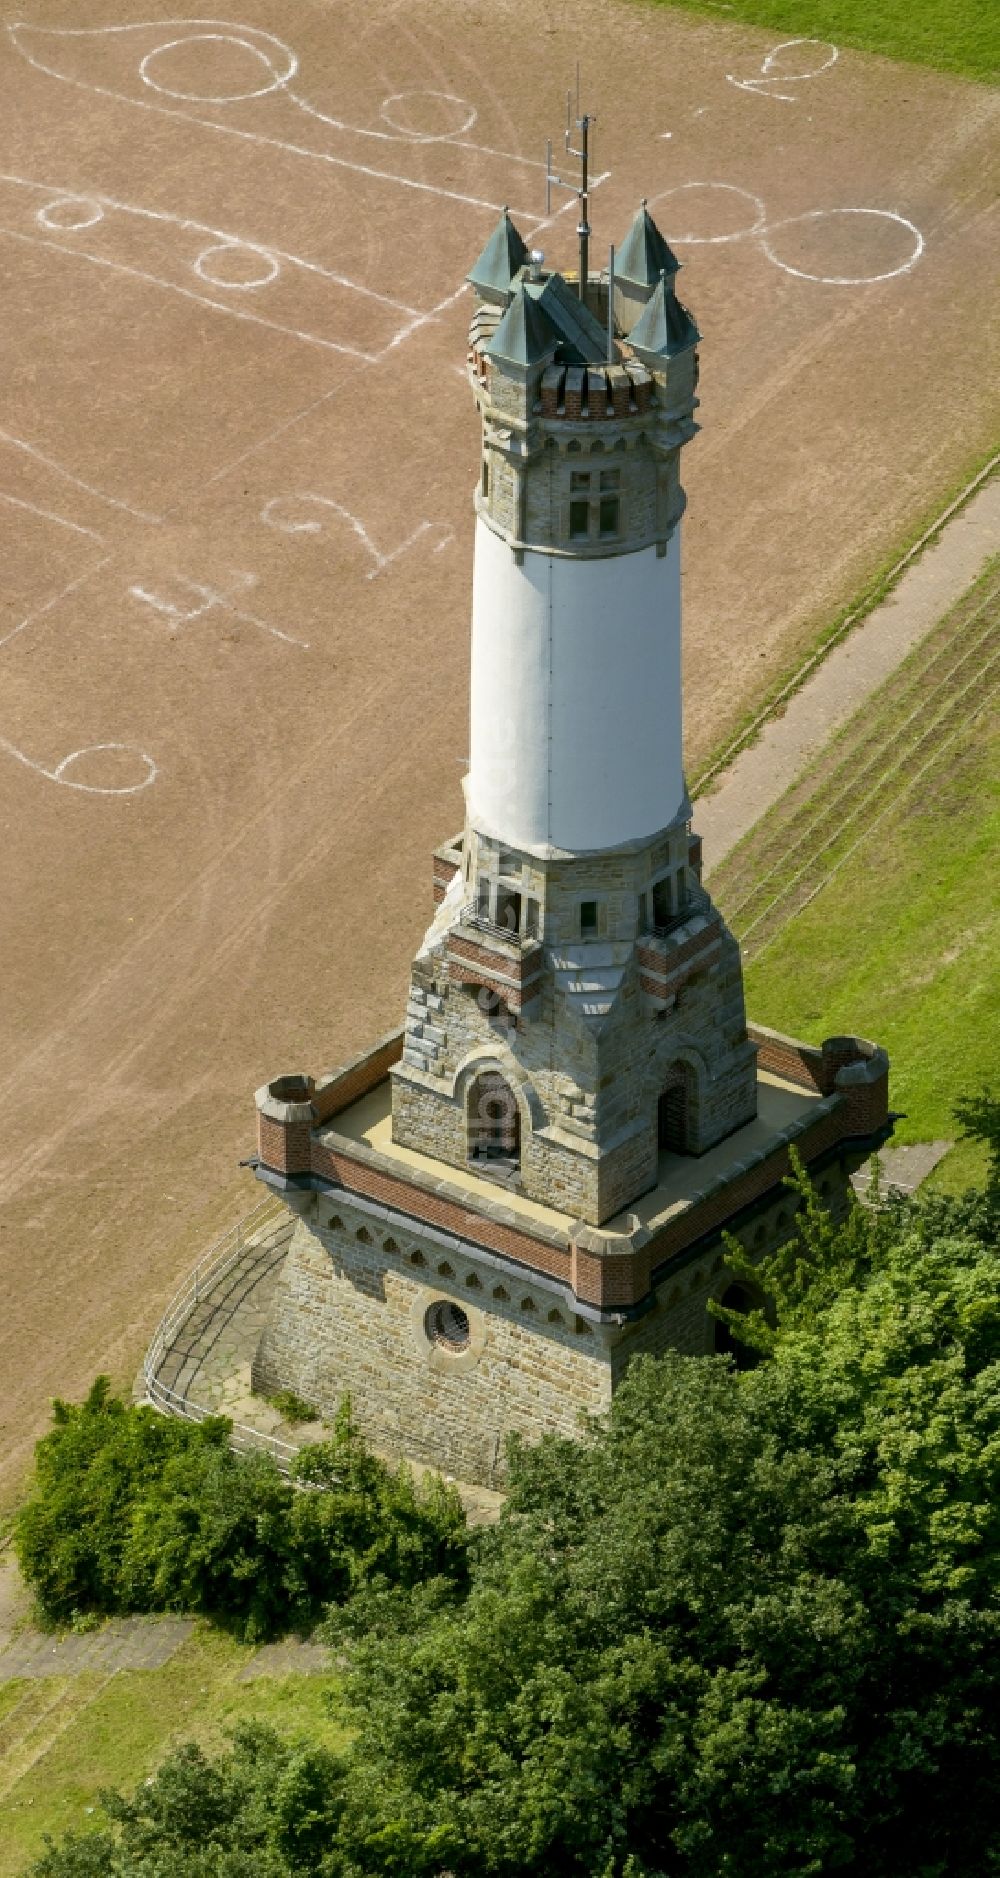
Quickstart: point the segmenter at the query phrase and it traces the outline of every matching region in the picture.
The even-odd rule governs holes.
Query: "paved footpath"
[[[170,1614],[112,1619],[91,1631],[55,1635],[38,1630],[30,1621],[30,1599],[18,1573],[12,1552],[0,1555],[0,1682],[72,1677],[87,1672],[103,1672],[106,1677],[122,1670],[155,1670],[165,1665],[194,1631],[194,1619]],[[236,1680],[247,1681],[261,1677],[320,1673],[329,1668],[333,1657],[327,1647],[292,1637],[258,1648],[241,1670]],[[3,1760],[4,1746],[0,1729],[0,1765]]]
[[[710,872],[781,797],[800,772],[833,735],[888,678],[979,575],[989,556],[1000,551],[1000,476],[993,475],[908,568],[891,594],[840,642],[789,701],[781,714],[768,722],[756,742],[744,750],[696,804],[695,825],[702,838],[706,874]]]

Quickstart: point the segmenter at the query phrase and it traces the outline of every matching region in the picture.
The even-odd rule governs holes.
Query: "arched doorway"
[[[695,1090],[693,1073],[687,1064],[677,1064],[670,1073],[658,1100],[657,1117],[658,1150],[678,1154],[686,1154],[692,1151],[693,1124],[692,1109]]]
[[[470,1094],[468,1117],[468,1150],[469,1160],[505,1164],[509,1167],[519,1167],[521,1142],[520,1115],[516,1098],[509,1084],[498,1072],[482,1073],[473,1083]]]
[[[714,1323],[714,1342],[715,1354],[731,1356],[737,1370],[744,1371],[754,1368],[760,1360],[759,1353],[737,1340],[728,1325],[715,1318]],[[744,1314],[760,1308],[761,1300],[745,1284],[731,1283],[718,1301],[726,1309]]]

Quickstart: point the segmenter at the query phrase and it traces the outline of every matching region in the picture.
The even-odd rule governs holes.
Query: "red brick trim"
[[[354,1059],[343,1068],[320,1081],[313,1095],[312,1104],[317,1123],[324,1124],[384,1080],[389,1070],[402,1056],[404,1033],[401,1029],[383,1038],[372,1050]]]
[[[497,1252],[517,1262],[568,1283],[572,1272],[569,1243],[562,1249],[414,1185],[404,1179],[391,1176],[325,1144],[314,1143],[313,1172],[342,1186],[348,1192],[354,1192]]]

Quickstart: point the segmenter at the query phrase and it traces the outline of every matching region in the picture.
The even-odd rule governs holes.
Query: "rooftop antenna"
[[[589,242],[591,231],[589,221],[589,191],[590,129],[597,121],[596,114],[580,114],[580,65],[576,66],[575,119],[573,94],[567,90],[566,99],[567,123],[564,135],[565,152],[580,163],[580,183],[565,181],[552,171],[552,141],[547,142],[546,177],[546,216],[551,215],[551,193],[553,185],[567,190],[578,198],[580,211],[577,229],[580,256],[579,271],[579,294],[581,301],[585,300],[589,271]],[[580,136],[580,148],[574,148],[572,142],[574,127]]]

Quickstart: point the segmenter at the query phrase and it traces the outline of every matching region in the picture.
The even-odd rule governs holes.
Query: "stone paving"
[[[53,1636],[27,1626],[0,1655],[0,1683],[15,1680],[73,1676],[89,1672],[108,1674],[121,1670],[155,1670],[164,1666],[194,1630],[194,1620],[179,1616],[167,1615],[110,1620],[94,1631]]]
[[[911,1195],[954,1145],[949,1140],[907,1145],[889,1145],[879,1152],[882,1190],[896,1189]],[[852,1178],[852,1184],[860,1199],[866,1198],[870,1182],[871,1161],[864,1164]]]

